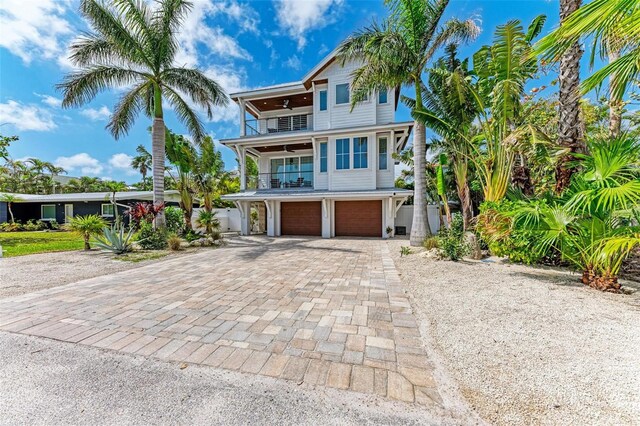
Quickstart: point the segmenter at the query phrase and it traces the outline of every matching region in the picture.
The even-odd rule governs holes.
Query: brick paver
[[[39,336],[171,361],[193,363],[275,377],[315,386],[319,385],[376,394],[399,400],[424,404],[441,403],[429,360],[422,348],[417,324],[384,241],[369,239],[309,239],[248,237],[233,239],[226,247],[166,261],[109,276],[98,277],[65,286],[2,300],[0,304],[0,330]]]

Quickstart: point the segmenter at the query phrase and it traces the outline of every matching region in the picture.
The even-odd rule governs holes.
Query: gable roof
[[[311,88],[313,79],[323,71],[334,62],[338,53],[339,48],[335,48],[335,49],[322,59],[322,61],[320,62],[305,75],[302,80],[302,83],[307,90]]]

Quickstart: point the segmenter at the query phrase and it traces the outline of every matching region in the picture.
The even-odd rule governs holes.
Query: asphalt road
[[[434,413],[415,406],[355,393],[323,388],[307,388],[285,381],[191,365],[185,368],[176,363],[168,363],[40,338],[0,332],[0,424],[56,425],[61,424],[119,424],[158,424],[298,425],[431,424],[463,424],[443,413]]]

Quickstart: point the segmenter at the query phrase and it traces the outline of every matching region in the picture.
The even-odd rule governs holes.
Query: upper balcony
[[[270,134],[287,132],[306,131],[313,130],[313,114],[296,114],[294,115],[288,115],[269,118],[245,120],[245,136],[253,136]]]

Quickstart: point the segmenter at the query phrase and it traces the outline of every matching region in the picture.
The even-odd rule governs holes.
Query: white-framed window
[[[378,166],[379,170],[387,170],[388,164],[388,145],[386,136],[379,139],[378,156]]]
[[[114,205],[109,203],[108,204],[104,203],[106,204],[101,204],[101,215],[104,217],[113,217],[114,215]]]
[[[387,89],[383,89],[378,92],[378,103],[381,104],[387,104],[388,100],[388,98]]]
[[[322,142],[321,144],[320,142],[320,172],[322,173],[327,172],[328,164],[328,147],[326,142]]]
[[[41,206],[41,220],[46,221],[56,220],[56,205],[54,204],[44,204],[42,205]]]
[[[340,139],[336,139],[336,170],[344,170],[350,168],[350,138],[342,138]]]
[[[353,147],[354,159],[353,161],[354,165],[354,169],[366,169],[368,166],[368,141],[367,137],[353,137]]]
[[[326,111],[327,109],[328,98],[327,95],[327,90],[325,89],[319,91],[319,111]]]
[[[341,84],[336,84],[335,89],[336,94],[335,99],[336,105],[345,104],[349,104],[350,100],[349,83],[345,83]]]

